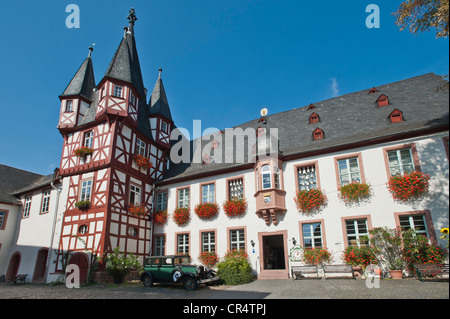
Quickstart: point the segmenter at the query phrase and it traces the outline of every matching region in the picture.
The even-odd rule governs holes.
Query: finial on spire
[[[163,68],[159,68],[159,77],[161,77],[162,69]]]
[[[128,14],[127,18],[129,21],[129,26],[128,28],[129,30],[133,35],[134,31],[134,24],[137,19],[134,8],[131,8],[129,11],[129,16]]]
[[[94,49],[93,47],[95,44],[94,42],[90,47],[89,45],[89,50],[88,57],[91,57],[91,54]]]

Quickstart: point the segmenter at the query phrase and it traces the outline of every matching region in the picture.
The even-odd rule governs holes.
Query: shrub
[[[252,268],[248,259],[248,255],[243,251],[231,251],[226,254],[223,261],[219,262],[217,266],[218,270],[217,274],[222,281],[227,285],[237,285],[249,283],[253,281],[254,277],[252,274]]]
[[[437,246],[430,245],[426,236],[419,234],[417,234],[415,230],[411,229],[403,232],[403,253],[410,270],[414,270],[413,263],[420,263],[439,264],[444,263],[446,256],[447,252],[444,248]]]
[[[138,257],[132,254],[127,255],[119,253],[119,247],[116,247],[112,253],[107,254],[107,256],[102,260],[106,262],[106,272],[113,277],[115,283],[121,283],[125,275],[129,273],[132,269],[136,269],[140,272],[144,271],[143,270],[143,266],[139,263]]]
[[[344,251],[344,262],[352,266],[360,266],[364,269],[370,264],[377,264],[376,258],[370,247],[364,246],[348,246]]]

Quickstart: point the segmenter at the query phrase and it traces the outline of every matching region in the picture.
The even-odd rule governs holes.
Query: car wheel
[[[144,287],[149,287],[153,286],[153,281],[152,276],[148,274],[144,274],[142,278],[142,280]]]
[[[190,276],[185,276],[183,280],[183,288],[189,291],[191,291],[197,289],[198,284],[196,279]]]

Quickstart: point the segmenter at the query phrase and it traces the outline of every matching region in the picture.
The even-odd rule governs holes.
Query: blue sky
[[[63,91],[88,53],[88,47],[96,42],[93,58],[96,82],[101,80],[122,36],[129,8],[134,7],[138,18],[135,28],[137,46],[145,85],[151,93],[158,75],[158,67],[163,69],[163,80],[174,120],[177,126],[192,130],[192,120],[202,120],[202,128],[215,127],[223,130],[259,117],[260,108],[267,107],[270,114],[288,110],[341,95],[431,72],[438,74],[448,74],[449,39],[436,39],[434,32],[413,35],[407,31],[399,31],[392,15],[402,1],[388,0],[316,1],[281,0],[244,0],[86,1],[0,1],[0,19],[2,34],[0,38],[0,87],[2,119],[0,127],[0,163],[41,174],[49,174],[59,166],[63,140],[57,129],[60,103],[58,97]],[[366,5],[377,4],[380,10],[380,29],[366,28]],[[65,22],[68,15],[65,11],[67,4],[77,4],[80,10],[80,28],[67,28]]]

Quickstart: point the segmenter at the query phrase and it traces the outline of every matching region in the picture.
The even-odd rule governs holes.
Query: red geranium
[[[151,168],[153,165],[148,158],[142,155],[139,155],[135,154],[134,157],[135,163],[136,161],[137,166],[147,168]]]
[[[195,213],[201,218],[210,218],[218,213],[219,207],[216,203],[202,203],[204,204],[200,204],[196,205],[195,209]]]
[[[89,154],[91,154],[93,153],[93,149],[85,146],[78,148],[74,150],[73,154],[76,156],[81,157],[83,157]]]
[[[392,195],[394,199],[400,201],[405,202],[409,200],[418,200],[422,198],[428,194],[429,188],[429,182],[430,178],[429,175],[416,171],[402,175],[392,176],[390,180],[387,184],[388,188]]]
[[[327,202],[327,198],[320,189],[312,189],[308,190],[299,190],[296,195],[294,199],[297,205],[297,209],[307,215],[312,213],[317,210],[323,206],[325,206]]]
[[[245,199],[241,199],[234,197],[229,200],[225,201],[223,204],[223,208],[226,215],[230,217],[239,216],[245,213],[245,212],[247,208],[247,203]]]
[[[202,252],[199,257],[200,262],[206,266],[211,268],[212,267],[219,261],[219,258],[215,252]]]
[[[136,205],[131,203],[128,209],[128,212],[132,215],[137,217],[146,215],[147,214],[147,210],[144,203]]]
[[[187,223],[190,219],[190,212],[189,208],[183,207],[175,209],[172,218],[177,225],[183,225]]]
[[[339,192],[338,197],[347,204],[358,203],[365,199],[368,199],[371,195],[371,189],[370,185],[353,181],[353,182],[343,186],[338,189]]]
[[[168,215],[167,210],[158,210],[154,215],[154,222],[157,224],[163,224],[167,221]]]

